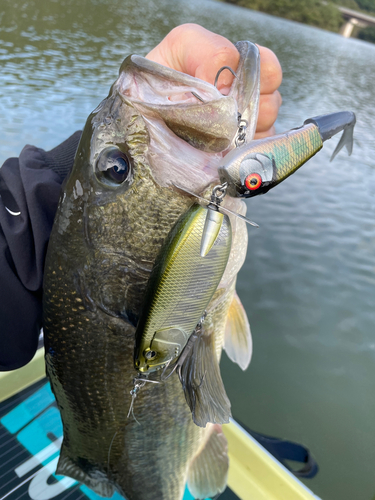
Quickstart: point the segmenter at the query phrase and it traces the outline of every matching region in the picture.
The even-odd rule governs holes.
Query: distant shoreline
[[[365,15],[375,17],[375,0],[335,0],[331,1],[309,0],[220,0],[226,3],[232,4],[243,7],[306,24],[354,38],[358,38],[375,44],[375,26],[362,26],[355,23],[349,27],[349,36],[347,29],[348,19],[345,19],[338,7],[344,7]]]

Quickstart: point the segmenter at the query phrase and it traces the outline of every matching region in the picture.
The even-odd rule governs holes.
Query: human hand
[[[239,61],[239,53],[233,44],[225,38],[209,31],[197,24],[184,24],[173,29],[146,57],[153,61],[209,82],[213,83],[219,69],[224,66],[230,66],[235,72]],[[259,112],[255,139],[276,134],[274,126],[282,100],[281,96],[278,90],[282,80],[282,69],[276,56],[270,49],[258,45],[260,53],[260,91]],[[233,77],[229,71],[225,71],[220,74],[217,87],[223,94],[227,93],[233,81]]]

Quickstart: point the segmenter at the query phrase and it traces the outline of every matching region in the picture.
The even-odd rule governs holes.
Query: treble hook
[[[170,378],[171,376],[176,370],[178,366],[178,362],[174,363],[173,368],[167,376],[165,376],[165,374],[170,365],[172,360],[169,360],[166,364],[161,374],[160,379],[163,383],[164,382]]]
[[[133,417],[136,422],[140,425],[139,421],[136,418],[134,414],[133,407],[134,409],[134,402],[140,389],[144,387],[145,386],[147,382],[157,384],[161,383],[162,382],[147,379],[145,378],[139,377],[135,377],[133,380],[133,388],[130,392],[131,398],[132,396],[130,407],[127,416],[128,419],[131,413]]]

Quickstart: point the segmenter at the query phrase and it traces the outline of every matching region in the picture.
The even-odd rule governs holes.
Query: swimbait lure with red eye
[[[273,137],[252,141],[231,151],[224,157],[219,166],[219,173],[221,181],[227,184],[227,194],[234,197],[251,197],[265,193],[291,175],[323,147],[323,142],[343,130],[343,134],[331,158],[331,161],[345,145],[350,156],[352,151],[353,141],[353,131],[356,120],[354,112],[345,111],[314,117],[305,121],[303,126]]]

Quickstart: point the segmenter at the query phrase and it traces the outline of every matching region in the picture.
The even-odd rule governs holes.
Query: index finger
[[[216,34],[198,25],[189,23],[176,27],[163,39],[161,43],[150,52],[146,57],[154,61],[169,67],[201,79],[213,84],[218,70],[224,66],[229,66],[236,72],[239,59],[239,54],[235,46],[228,40],[224,37]],[[223,88],[230,87],[233,80],[233,76],[229,71],[225,71],[220,75],[217,87],[220,91]]]

